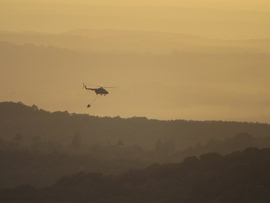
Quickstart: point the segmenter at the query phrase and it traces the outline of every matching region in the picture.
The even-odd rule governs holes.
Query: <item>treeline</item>
[[[246,132],[241,132],[243,133],[239,133],[232,137],[227,137],[226,139],[222,140],[212,139],[207,142],[208,143],[202,144],[199,142],[194,146],[187,147],[187,148],[183,150],[179,150],[172,155],[170,156],[170,160],[175,161],[180,161],[184,159],[185,157],[190,156],[197,156],[204,153],[213,152],[217,152],[224,155],[238,150],[243,150],[248,147],[251,147],[266,148],[270,146],[270,136],[264,137],[254,137],[253,135]]]
[[[186,149],[187,147],[194,146],[198,143],[205,144],[211,139],[222,140],[235,136],[236,134],[245,132],[255,137],[269,137],[270,125],[261,123],[236,122],[214,121],[198,121],[176,120],[165,121],[149,119],[142,117],[123,118],[119,117],[99,117],[86,114],[77,114],[65,112],[50,112],[40,109],[34,105],[32,107],[24,105],[23,103],[3,102],[0,105],[0,135],[2,140],[19,139],[26,145],[30,145],[31,143],[40,141],[44,142],[51,141],[66,146],[70,145],[76,141],[75,137],[79,135],[77,140],[77,144],[81,144],[80,149],[95,144],[116,144],[121,140],[126,146],[137,145],[145,149],[151,150],[155,148],[158,139],[163,143],[168,143],[173,141],[174,146],[177,150]]]
[[[57,179],[64,175],[69,175],[83,171],[86,172],[98,172],[106,175],[110,174],[117,175],[129,169],[141,169],[155,163],[175,163],[180,162],[188,156],[198,156],[201,154],[211,152],[217,152],[224,155],[237,150],[242,150],[250,146],[264,148],[270,146],[270,137],[259,138],[255,138],[251,135],[245,133],[241,133],[231,138],[228,138],[223,141],[211,140],[204,145],[197,144],[196,146],[188,148],[184,150],[176,150],[172,142],[164,143],[158,141],[154,150],[145,150],[138,146],[125,146],[121,139],[117,144],[97,145],[90,145],[87,152],[82,152],[72,145],[68,147],[60,146],[52,142],[36,143],[36,145],[25,147],[20,146],[20,141],[13,141],[7,142],[2,140],[0,143],[1,149],[0,153],[1,171],[3,176],[1,179],[0,188],[13,187],[27,183],[39,188],[52,185]],[[13,145],[13,150],[2,147]]]
[[[119,117],[99,117],[83,114],[71,114],[67,112],[50,112],[40,109],[36,106],[27,106],[22,103],[2,102],[0,106],[0,157],[2,178],[0,184],[0,188],[15,187],[24,184],[30,184],[38,188],[52,185],[57,179],[64,175],[71,175],[82,171],[87,172],[97,172],[107,175],[111,174],[118,175],[129,169],[142,169],[154,163],[174,163],[183,161],[187,156],[198,156],[203,153],[216,152],[223,155],[250,147],[266,148],[270,146],[269,124],[213,121],[190,121],[180,120],[168,121],[150,120],[146,118],[137,117],[124,119]]]
[[[225,202],[250,203],[258,202],[263,203],[269,202],[270,198],[270,148],[259,149],[250,147],[241,152],[237,151],[223,156],[218,153],[207,153],[197,157],[193,156],[185,158],[183,162],[171,164],[154,164],[144,169],[138,170],[130,170],[118,176],[105,175],[98,173],[86,173],[82,172],[71,176],[64,176],[57,181],[52,186],[41,189],[37,189],[30,185],[24,185],[10,189],[0,189],[0,202],[52,202],[56,203],[65,202],[98,202],[102,203],[111,202],[157,202],[161,203],[166,202],[181,202],[185,203],[198,202],[221,203]]]

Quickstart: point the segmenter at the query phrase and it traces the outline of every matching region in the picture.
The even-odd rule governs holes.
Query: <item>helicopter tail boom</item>
[[[94,88],[87,88],[87,87],[83,82],[83,88],[87,89],[85,90],[90,90],[94,91],[96,89]]]

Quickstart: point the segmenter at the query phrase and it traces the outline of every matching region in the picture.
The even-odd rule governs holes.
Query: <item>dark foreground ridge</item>
[[[113,176],[103,175],[99,173],[86,173],[82,172],[69,177],[65,176],[58,180],[53,186],[41,189],[36,189],[30,185],[26,185],[10,189],[0,189],[0,202],[47,202],[60,203],[78,202],[82,203],[91,202],[101,203],[142,202],[152,202],[165,203],[169,202],[186,203],[204,202],[211,203],[235,202],[240,203],[252,203],[256,202],[265,203],[270,201],[270,148],[259,149],[250,147],[240,152],[234,152],[223,156],[217,153],[210,153],[204,154],[199,157],[187,157],[182,163],[166,164],[154,164],[144,169],[138,170],[130,170],[118,176]]]

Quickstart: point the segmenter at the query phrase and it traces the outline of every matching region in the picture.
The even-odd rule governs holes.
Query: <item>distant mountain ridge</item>
[[[85,113],[87,109],[85,108],[95,95],[82,89],[82,82],[98,85],[122,87],[118,89],[111,89],[108,97],[99,100],[100,108],[91,108],[92,115],[107,116],[115,116],[119,115],[123,117],[144,116],[149,118],[168,119],[179,119],[183,118],[199,120],[212,120],[216,119],[261,122],[269,122],[268,104],[269,70],[270,59],[269,54],[254,52],[231,53],[229,48],[225,53],[193,52],[176,51],[170,54],[163,54],[139,53],[128,51],[119,52],[115,51],[101,52],[95,51],[86,53],[86,52],[53,46],[37,45],[30,43],[19,45],[9,42],[0,41],[1,57],[0,55],[1,66],[4,72],[0,76],[1,80],[5,86],[2,90],[1,97],[7,101],[23,101],[28,104],[34,104],[51,111],[58,111],[56,110]]]
[[[100,52],[109,51],[115,51],[126,52],[131,51],[141,53],[145,53],[149,52],[155,54],[169,54],[174,51],[196,52],[213,53],[232,53],[257,52],[270,53],[270,39],[231,40],[223,40],[213,39],[192,35],[176,33],[138,31],[120,30],[112,30],[108,29],[104,30],[78,29],[56,34],[49,33],[29,32],[10,32],[0,31],[0,41],[5,41],[19,44],[32,43],[36,45],[53,46],[64,48],[74,49],[82,51],[96,51]]]

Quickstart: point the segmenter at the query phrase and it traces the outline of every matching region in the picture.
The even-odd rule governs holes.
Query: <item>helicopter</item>
[[[83,82],[83,85],[86,90],[90,90],[95,91],[96,95],[101,95],[102,97],[102,95],[106,96],[108,94],[110,93],[106,90],[106,89],[101,86],[98,88],[88,88]],[[108,88],[113,88],[111,87],[105,87]]]

